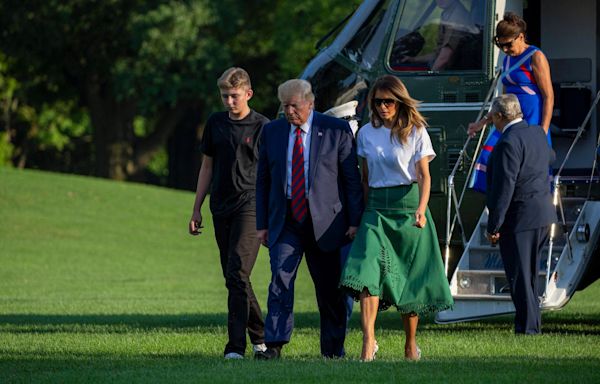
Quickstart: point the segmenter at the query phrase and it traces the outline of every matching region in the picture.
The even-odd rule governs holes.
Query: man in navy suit
[[[255,354],[256,359],[272,359],[280,356],[282,346],[289,342],[293,328],[294,281],[303,253],[314,283],[320,315],[321,337],[321,354],[327,358],[344,357],[344,342],[347,324],[346,309],[346,295],[338,287],[341,271],[340,248],[355,236],[364,206],[354,139],[348,123],[343,120],[323,115],[313,110],[314,98],[309,82],[293,78],[278,86],[278,96],[286,116],[265,125],[261,136],[256,188],[257,234],[263,244],[269,247],[272,276],[268,297],[268,312],[265,322],[265,340],[267,351]]]
[[[498,97],[493,100],[490,113],[495,128],[501,131],[502,135],[492,152],[487,170],[487,183],[488,187],[486,198],[489,215],[487,227],[488,239],[494,244],[499,241],[501,255],[511,291],[511,296],[516,309],[515,322],[515,334],[537,334],[541,332],[541,316],[538,286],[538,279],[541,251],[548,238],[550,225],[557,220],[556,212],[552,204],[548,174],[548,167],[554,159],[554,153],[548,145],[546,135],[540,126],[530,126],[523,120],[519,102],[515,95],[507,94]]]

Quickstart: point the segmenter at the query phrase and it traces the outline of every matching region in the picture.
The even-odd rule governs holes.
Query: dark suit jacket
[[[553,151],[548,145],[546,136],[542,128],[538,126],[530,126],[523,120],[510,127],[504,132],[492,151],[487,170],[487,185],[486,202],[489,210],[488,227],[487,232],[493,234],[499,232],[516,232],[544,227],[549,225],[557,220],[555,208],[552,204],[548,171],[550,163],[554,161]]]
[[[361,183],[358,168],[355,142],[348,122],[313,111],[311,134],[307,198],[314,231],[314,236],[320,249],[324,251],[331,251],[342,246],[346,239],[345,233],[349,226],[358,226],[364,207]],[[286,188],[287,154],[290,125],[286,119],[279,119],[266,124],[263,128],[259,150],[259,159],[257,172],[256,199],[257,230],[268,229],[269,245],[275,244],[285,224],[287,205]]]

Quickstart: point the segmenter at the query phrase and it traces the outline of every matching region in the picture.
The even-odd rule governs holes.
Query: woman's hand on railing
[[[468,125],[468,132],[467,130],[468,136],[472,138],[488,124],[491,123],[491,118],[489,113],[488,113],[480,120],[476,122],[473,122]]]

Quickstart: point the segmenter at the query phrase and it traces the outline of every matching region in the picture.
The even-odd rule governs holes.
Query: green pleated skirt
[[[445,274],[434,223],[428,209],[426,213],[427,222],[424,228],[415,227],[415,214],[419,201],[418,185],[413,185],[384,188],[370,188],[367,206],[343,270],[340,285],[344,289],[357,300],[361,292],[366,288],[370,294],[380,298],[379,310],[384,310],[394,305],[400,313],[426,313],[449,309],[454,305]]]

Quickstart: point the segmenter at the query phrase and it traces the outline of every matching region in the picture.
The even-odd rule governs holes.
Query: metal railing
[[[553,205],[557,207],[560,214],[561,225],[566,238],[567,256],[569,262],[573,262],[573,253],[569,233],[569,229],[566,222],[562,201],[560,194],[560,181],[562,172],[576,144],[580,139],[589,120],[600,99],[600,90],[599,90],[583,122],[578,128],[577,133],[562,163],[553,179]],[[551,261],[555,235],[556,235],[556,223],[552,223],[550,230],[549,246],[546,267],[546,274],[544,294],[545,295],[551,278],[553,274],[551,274]],[[597,161],[597,152],[600,147],[600,133],[594,151],[594,159],[589,181],[588,194],[586,200],[590,198],[591,188]]]
[[[487,127],[485,125],[480,133],[476,148],[467,174],[466,181],[461,192],[460,197],[458,197],[455,189],[454,179],[472,138],[468,136],[459,154],[452,171],[447,179],[448,193],[447,200],[445,248],[444,253],[444,263],[446,276],[449,278],[448,274],[449,270],[450,246],[452,236],[456,222],[458,221],[461,231],[463,246],[467,244],[465,232],[460,213],[460,208],[479,152],[485,133]],[[501,71],[498,69],[478,114],[476,121],[481,119],[493,96],[496,90],[500,76]],[[454,203],[455,213],[452,217],[452,206]]]

